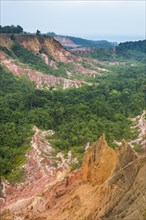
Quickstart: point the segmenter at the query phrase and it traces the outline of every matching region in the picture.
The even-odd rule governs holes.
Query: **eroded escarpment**
[[[52,136],[55,132],[51,130],[46,131],[42,131],[35,126],[33,127],[34,133],[31,142],[31,150],[25,155],[27,160],[26,164],[23,165],[19,168],[24,171],[25,175],[25,180],[20,183],[15,184],[11,184],[6,180],[2,180],[1,184],[2,184],[3,188],[1,193],[0,206],[1,210],[6,209],[11,209],[15,211],[21,209],[24,205],[24,207],[32,202],[37,196],[48,188],[50,188],[57,183],[61,182],[68,174],[70,171],[69,165],[72,164],[78,163],[77,158],[73,158],[70,151],[65,159],[63,153],[57,154],[54,149],[46,138],[48,136]]]
[[[5,53],[1,51],[0,52],[0,56],[1,64],[11,72],[16,75],[20,76],[27,75],[32,82],[33,80],[36,84],[36,88],[39,89],[48,89],[49,87],[53,87],[60,86],[64,88],[64,89],[68,88],[73,87],[77,88],[81,86],[84,81],[82,80],[72,80],[61,77],[56,77],[52,75],[46,74],[44,74],[39,71],[34,70],[29,68],[25,65],[20,65],[20,63],[19,63],[5,55]]]
[[[138,149],[142,151],[144,151],[146,148],[146,118],[145,120],[146,115],[146,111],[144,110],[141,115],[135,116],[137,117],[133,118],[128,119],[132,122],[133,126],[132,124],[131,129],[134,133],[136,131],[138,133],[136,138],[132,140],[131,140],[128,142],[131,146],[133,148],[136,146],[138,146]],[[115,139],[113,143],[117,145],[118,146],[122,145],[121,144],[121,142],[117,142]]]
[[[130,128],[134,130],[137,129],[139,134],[138,133],[138,138],[134,140],[133,140],[129,143],[132,145],[136,144],[140,145],[143,149],[146,149],[146,111],[144,110],[142,114],[137,116],[137,117],[131,119],[131,121],[135,124]]]
[[[27,35],[17,34],[13,35],[9,34],[0,34],[0,53],[1,64],[11,71],[18,75],[27,74],[31,80],[35,81],[38,89],[47,88],[50,86],[60,86],[64,88],[74,87],[78,87],[82,85],[83,81],[78,79],[87,77],[93,79],[93,77],[100,76],[105,72],[109,72],[105,68],[99,67],[96,64],[92,59],[85,59],[75,55],[61,46],[61,44],[54,39],[50,37],[45,36]],[[46,65],[45,70],[41,68],[41,70],[37,71],[38,70],[35,66],[35,71],[32,67],[31,57],[34,58],[36,63],[40,63]],[[27,64],[24,60],[27,55],[30,59],[27,60]],[[56,77],[55,71],[57,71],[57,76],[61,77]],[[24,59],[19,59],[21,55]],[[88,78],[87,82],[90,81]],[[47,74],[44,72],[47,71]],[[55,75],[51,75],[51,73]]]
[[[37,54],[39,54],[40,51],[43,50],[48,54],[54,58],[55,60],[63,62],[71,62],[71,60],[77,59],[76,56],[73,55],[62,47],[60,43],[58,42],[53,38],[45,36],[26,35],[15,34],[14,37],[10,34],[1,34],[0,39],[0,46],[4,46],[8,48],[9,50],[15,43],[15,41],[21,45],[25,48]]]
[[[84,155],[83,162],[81,169],[75,170],[74,172],[68,171],[66,172],[63,167],[60,175],[61,177],[58,182],[57,174],[53,179],[53,181],[48,177],[46,181],[48,181],[33,197],[25,199],[17,195],[17,203],[6,202],[8,203],[2,206],[5,211],[3,214],[3,219],[14,219],[18,216],[21,220],[28,219],[64,220],[68,219],[79,220],[121,220],[119,219],[128,220],[137,220],[144,219],[145,211],[145,166],[146,164],[144,155],[137,154],[130,146],[127,142],[123,141],[121,145],[118,149],[114,150],[107,145],[105,138],[102,135],[97,142],[88,148]]]

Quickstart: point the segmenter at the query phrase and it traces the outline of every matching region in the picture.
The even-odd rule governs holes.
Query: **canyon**
[[[3,104],[2,113],[2,131],[1,136],[3,140],[2,145],[2,159],[4,170],[3,175],[0,180],[0,219],[5,220],[146,220],[145,200],[146,196],[146,179],[145,175],[146,163],[145,151],[146,139],[146,110],[142,114],[144,97],[142,91],[145,86],[140,86],[142,75],[141,64],[136,74],[132,68],[134,64],[118,61],[103,61],[86,57],[81,57],[64,48],[56,39],[45,35],[21,34],[0,34],[0,59],[2,67],[1,100]],[[32,84],[26,80],[28,84],[28,89],[20,91],[17,83],[22,83],[21,89],[25,86],[19,78],[24,78],[34,82],[35,86],[31,88],[32,94],[28,92]],[[9,160],[14,160],[8,150],[11,150],[16,159],[22,159],[22,150],[24,158],[19,165],[14,163],[9,171]],[[73,42],[63,39],[63,43],[67,46],[75,46]],[[131,139],[130,130],[137,131],[137,137]],[[10,182],[7,177],[11,174],[15,176],[15,181]],[[110,76],[104,82],[99,80],[105,76]],[[129,132],[128,140],[121,139]],[[135,152],[135,146],[139,147],[139,152]],[[17,178],[17,172],[21,175],[21,179]],[[35,66],[31,59],[37,61]],[[9,80],[13,74],[13,81]],[[131,127],[126,124],[132,122]],[[141,93],[137,91],[140,87]],[[69,88],[79,88],[74,90]],[[140,110],[135,111],[136,107]],[[110,144],[113,140],[114,145]],[[119,130],[120,134],[115,131]]]

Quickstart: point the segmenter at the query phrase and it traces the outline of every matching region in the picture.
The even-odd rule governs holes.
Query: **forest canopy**
[[[25,161],[24,153],[29,149],[31,137],[33,133],[32,130],[33,124],[44,130],[52,129],[56,132],[53,136],[51,142],[54,147],[59,150],[66,151],[70,150],[75,151],[79,156],[84,152],[84,145],[88,142],[92,143],[92,142],[96,141],[101,134],[105,133],[108,143],[113,147],[113,139],[120,140],[124,138],[127,140],[133,139],[133,134],[130,129],[131,124],[127,117],[133,117],[141,113],[145,107],[145,75],[145,66],[141,64],[136,66],[124,66],[113,68],[113,73],[99,78],[99,85],[91,86],[86,86],[76,89],[75,88],[64,90],[41,90],[36,90],[34,83],[29,81],[26,77],[21,78],[13,75],[2,67],[0,69],[0,139],[0,159],[2,174],[3,176],[7,176],[10,172]]]

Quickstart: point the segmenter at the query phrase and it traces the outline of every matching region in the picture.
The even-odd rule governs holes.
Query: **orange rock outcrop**
[[[93,184],[94,185],[99,185],[104,183],[112,174],[114,168],[117,161],[117,154],[112,148],[108,147],[106,142],[104,136],[101,136],[98,141],[90,147],[89,148],[85,153],[82,168],[82,178],[84,182],[88,182]]]
[[[68,172],[64,174],[63,168],[60,172],[60,178],[47,183],[40,193],[30,197],[25,198],[25,196],[20,198],[17,194],[15,200],[11,205],[7,205],[7,212],[4,205],[3,210],[6,210],[2,215],[2,219],[13,219],[18,218],[22,220],[26,219],[33,220],[41,219],[50,220],[141,220],[145,220],[145,173],[146,163],[144,155],[139,155],[133,151],[129,144],[123,141],[121,146],[116,150],[114,150],[107,145],[104,136],[101,136],[97,142],[86,150],[83,160],[82,168],[73,172]]]

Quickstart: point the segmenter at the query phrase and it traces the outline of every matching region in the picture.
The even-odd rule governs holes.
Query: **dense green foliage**
[[[116,52],[117,56],[121,57],[125,59],[129,59],[134,60],[141,61],[145,62],[146,60],[146,40],[142,40],[144,41],[127,42],[121,43],[116,47]]]
[[[56,148],[65,151],[72,149],[73,152],[81,158],[86,143],[96,141],[99,136],[104,132],[109,143],[111,146],[114,139],[121,140],[122,138],[129,139],[133,138],[133,134],[130,130],[130,122],[127,117],[132,117],[141,113],[145,106],[145,98],[144,94],[145,88],[145,70],[144,65],[139,65],[132,67],[134,66],[113,67],[113,73],[103,77],[99,77],[99,86],[85,86],[79,89],[75,89],[48,91],[43,91],[35,90],[35,85],[26,78],[20,78],[16,77],[1,67],[0,70],[0,126],[0,159],[2,175],[9,177],[15,182],[14,174],[10,174],[11,170],[24,163],[25,161],[24,153],[30,148],[29,144],[32,134],[32,126],[35,125],[42,129],[53,129],[56,133],[49,139]],[[19,172],[15,171],[16,176],[20,181],[22,171]]]
[[[126,54],[123,52],[127,52],[127,50],[132,50],[146,53],[146,40],[142,40],[138,41],[132,42],[133,41],[121,43],[116,47],[117,53],[122,53]]]
[[[18,34],[23,33],[23,28],[20,26],[19,25],[15,26],[14,25],[8,26],[3,26],[3,28],[0,24],[0,33],[10,33],[15,34],[13,33]]]
[[[105,61],[107,60],[110,61],[110,60],[113,61],[114,59],[115,53],[113,49],[114,48],[103,48],[95,47],[93,48],[89,48],[89,50],[85,51],[76,51],[75,54],[80,56],[87,57],[88,57]]]
[[[30,126],[25,119],[25,115],[22,109],[23,109],[22,102],[26,94],[27,94],[35,87],[28,81],[30,80],[24,79],[20,80],[14,77],[9,73],[1,68],[0,69],[0,113],[1,111],[0,118],[0,146],[0,159],[1,169],[2,175],[6,175],[11,172],[12,169],[25,162],[24,154],[29,147],[29,142],[32,135],[32,131]]]

